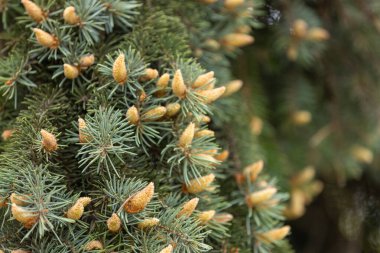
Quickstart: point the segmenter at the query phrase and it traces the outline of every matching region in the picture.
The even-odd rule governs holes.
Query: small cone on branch
[[[310,166],[308,166],[292,177],[291,182],[292,185],[295,186],[301,185],[311,181],[315,176],[315,171],[314,167]]]
[[[324,30],[326,29],[315,27],[317,28],[311,28],[307,34],[307,39],[311,40],[312,41],[324,41],[329,39],[330,37],[330,35],[327,30]]]
[[[158,106],[146,112],[142,115],[142,120],[147,121],[153,121],[157,120],[161,118],[165,115],[167,111],[166,107],[162,106]]]
[[[227,150],[222,151],[220,154],[214,156],[215,159],[221,162],[222,162],[226,161],[229,156],[229,151]]]
[[[52,49],[54,49],[58,48],[59,44],[59,43],[58,39],[54,36],[38,28],[33,28],[33,32],[34,32],[38,43],[42,46]]]
[[[238,7],[242,6],[244,4],[245,0],[225,0],[224,3],[224,7],[228,10],[232,11],[236,9]]]
[[[185,203],[180,211],[177,215],[177,217],[185,216],[188,217],[193,213],[195,209],[198,204],[199,200],[199,198],[194,198]]]
[[[58,146],[56,138],[54,135],[43,129],[40,131],[42,138],[42,145],[45,150],[50,153],[51,152],[56,151],[58,148]]]
[[[298,126],[302,126],[307,124],[311,122],[312,118],[312,114],[308,111],[304,110],[298,110],[293,113],[291,117],[293,124],[297,125]]]
[[[203,90],[195,91],[203,98],[201,98],[205,104],[207,104],[211,103],[215,101],[219,98],[224,94],[226,88],[224,86],[209,90]]]
[[[201,117],[201,121],[202,123],[206,123],[206,124],[211,122],[211,118],[208,116],[204,115]]]
[[[190,123],[187,127],[183,132],[180,137],[179,141],[179,145],[180,147],[185,148],[192,143],[192,141],[194,137],[195,128],[195,124],[194,123]]]
[[[80,23],[80,18],[76,13],[75,7],[74,6],[70,6],[66,8],[65,9],[63,13],[63,17],[65,22],[71,25],[75,25],[79,23]]]
[[[127,111],[126,116],[128,120],[131,124],[137,125],[139,122],[140,118],[138,110],[135,106],[130,107]]]
[[[14,203],[12,203],[11,211],[13,216],[15,219],[16,220],[24,225],[24,227],[29,229],[30,228],[38,221],[39,217],[37,213],[31,212],[22,207],[19,206]]]
[[[88,242],[85,247],[85,250],[88,251],[96,250],[100,250],[104,249],[102,242],[101,242],[98,240],[93,240],[89,242]]]
[[[260,118],[256,116],[252,117],[252,118],[250,122],[250,127],[251,131],[254,135],[259,136],[261,134],[263,127],[263,120]]]
[[[169,83],[170,77],[171,76],[167,73],[165,73],[159,78],[156,84],[157,89],[156,96],[161,97],[163,97],[166,93],[165,89],[166,89]]]
[[[244,169],[244,175],[248,178],[249,178],[251,182],[255,182],[258,176],[262,170],[264,165],[264,163],[261,159],[260,161],[254,163],[248,166]]]
[[[189,193],[194,194],[202,192],[206,190],[209,186],[215,179],[215,175],[211,173],[205,176],[198,178],[197,178],[190,180],[189,184],[186,185],[185,183],[183,186],[185,191]]]
[[[172,245],[168,245],[168,246],[161,250],[160,253],[172,253],[173,251],[173,246]]]
[[[115,213],[113,213],[111,217],[107,220],[107,227],[110,232],[115,233],[119,232],[121,228],[121,220],[117,214]]]
[[[145,229],[153,227],[157,225],[160,221],[159,219],[155,218],[149,218],[142,221],[143,222],[138,223],[138,228],[143,229]]]
[[[205,224],[209,221],[214,217],[216,212],[214,211],[216,210],[208,210],[210,211],[205,211],[201,212],[198,216],[198,220],[199,220],[201,224]]]
[[[14,130],[6,129],[8,130],[4,130],[1,136],[4,141],[6,141],[10,138],[12,137]]]
[[[31,18],[38,23],[39,23],[45,19],[45,14],[41,8],[33,2],[29,0],[21,0],[21,2],[23,5],[26,11]]]
[[[292,44],[288,47],[287,52],[287,56],[289,60],[293,61],[297,60],[298,56],[298,48],[293,44]]]
[[[208,136],[212,137],[215,136],[215,132],[211,130],[207,129],[205,129],[203,130],[197,131],[194,136],[196,138],[198,138]]]
[[[210,71],[197,77],[197,78],[192,85],[192,88],[196,89],[197,88],[201,87],[207,84],[208,84],[214,80],[214,71]]]
[[[81,218],[84,212],[84,207],[82,203],[78,202],[76,202],[73,206],[68,209],[67,214],[66,214],[69,219],[78,220]]]
[[[84,212],[84,208],[91,202],[91,198],[87,197],[80,197],[73,206],[69,208],[66,214],[67,217],[74,220],[79,220],[82,216]]]
[[[85,127],[86,129],[86,124],[85,120],[79,117],[78,120],[79,136],[79,142],[82,143],[87,143],[89,141],[89,137],[84,131]]]
[[[290,201],[288,205],[285,209],[283,213],[286,218],[290,219],[295,219],[301,217],[305,212],[305,195],[302,191],[297,189],[293,189],[291,192],[290,197]]]
[[[298,39],[300,39],[305,38],[308,32],[308,25],[305,21],[301,19],[298,19],[294,21],[292,25],[292,35]]]
[[[283,227],[270,230],[266,232],[262,233],[257,233],[256,236],[258,240],[264,243],[269,244],[283,239],[289,234],[290,230],[290,226],[283,226]]]
[[[226,223],[232,220],[233,219],[233,215],[232,215],[228,213],[219,213],[221,214],[216,214],[213,218],[213,220],[219,223]]]
[[[128,79],[128,75],[126,66],[125,61],[125,55],[122,53],[120,53],[118,57],[116,59],[113,64],[113,77],[116,82],[120,85],[123,86],[127,80]]]
[[[144,75],[139,79],[144,82],[155,79],[156,78],[159,76],[159,72],[155,69],[149,68],[148,67],[145,71]]]
[[[351,154],[353,158],[362,163],[369,164],[373,161],[373,152],[369,149],[363,146],[357,145],[355,145],[355,146],[351,148]]]
[[[92,200],[90,197],[81,197],[76,201],[80,203],[85,207],[88,206]]]
[[[80,72],[79,72],[78,68],[72,65],[68,64],[64,64],[64,74],[66,78],[72,80],[78,77]]]
[[[277,191],[277,189],[273,187],[268,187],[268,188],[258,191],[254,192],[250,194],[246,197],[246,201],[247,205],[251,208],[260,204],[270,199]]]
[[[226,90],[223,95],[225,97],[229,96],[235,93],[240,90],[243,84],[244,83],[240,80],[233,80],[225,85],[226,89]]]
[[[80,67],[84,68],[88,68],[89,67],[95,63],[95,58],[94,54],[91,54],[83,56],[80,58]]]
[[[23,195],[17,195],[16,193],[12,193],[10,197],[10,201],[18,206],[26,206],[30,203],[27,202],[28,199],[27,196]]]
[[[155,183],[151,182],[145,188],[131,196],[124,205],[124,210],[128,213],[138,213],[145,209],[145,208],[152,198],[154,193],[154,184]]]
[[[229,47],[241,47],[246,46],[253,43],[254,42],[254,38],[250,35],[241,33],[232,33],[224,36],[221,41],[222,44]]]
[[[167,105],[166,106],[167,111],[166,115],[169,117],[172,117],[176,115],[177,115],[181,108],[180,104],[178,103],[171,103]]]
[[[186,90],[187,88],[184,82],[181,70],[178,69],[175,73],[172,82],[172,88],[173,92],[177,97],[182,99],[186,97]]]

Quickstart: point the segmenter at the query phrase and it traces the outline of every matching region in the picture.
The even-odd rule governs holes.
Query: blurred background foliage
[[[266,24],[264,28],[254,30],[255,43],[246,49],[234,66],[236,75],[242,77],[245,83],[241,94],[248,106],[251,129],[266,160],[271,171],[291,193],[289,204],[286,214],[292,220],[292,239],[296,252],[380,252],[379,195],[380,178],[378,153],[380,148],[379,101],[380,87],[379,83],[380,35],[380,3],[376,0],[315,0],[295,1],[288,0],[272,1],[268,0],[266,4],[266,15],[262,16],[261,21]],[[313,188],[316,193],[322,189],[322,183],[314,180],[297,187],[297,178],[312,173],[312,166],[317,172],[317,177],[323,181],[323,192],[305,211],[304,205],[310,202],[306,196]]]

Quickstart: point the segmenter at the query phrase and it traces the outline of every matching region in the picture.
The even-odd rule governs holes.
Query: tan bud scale
[[[55,49],[58,48],[59,44],[59,42],[56,37],[38,28],[33,28],[33,32],[34,32],[38,43],[43,46],[51,49]]]
[[[158,106],[150,110],[143,114],[142,119],[142,120],[147,121],[153,121],[157,120],[161,118],[165,115],[167,111],[166,107],[162,106]]]
[[[67,79],[71,79],[72,80],[78,77],[80,72],[79,72],[78,68],[72,65],[68,64],[64,64],[64,74]]]
[[[185,216],[188,217],[193,213],[195,209],[198,204],[199,200],[199,198],[194,198],[185,203],[180,211],[177,215],[177,217]]]
[[[21,0],[21,2],[23,5],[26,11],[31,18],[38,23],[39,23],[45,19],[45,15],[42,9],[37,5],[33,2],[29,0]]]
[[[224,86],[209,90],[200,90],[196,92],[202,97],[203,102],[207,104],[211,103],[215,101],[219,98],[224,94],[226,88]]]
[[[277,189],[273,187],[268,187],[268,188],[249,194],[246,198],[246,202],[248,206],[252,208],[253,207],[259,205],[264,202],[270,199],[277,191]]]
[[[168,117],[172,117],[176,115],[177,115],[180,110],[181,107],[179,103],[171,103],[167,105],[166,106],[167,112],[166,114]]]
[[[98,240],[93,240],[89,242],[88,242],[85,247],[86,252],[87,251],[96,250],[102,250],[104,248],[102,242],[101,242]]]
[[[179,141],[179,145],[180,147],[185,148],[192,143],[192,141],[194,137],[195,128],[195,124],[194,123],[190,123],[187,127],[183,132],[180,137]]]
[[[113,213],[111,217],[107,220],[107,227],[110,232],[115,233],[119,232],[121,228],[121,220],[117,214],[115,213]]]
[[[159,219],[155,218],[149,218],[144,220],[138,224],[138,228],[143,229],[145,229],[153,227],[157,225],[160,221]]]
[[[198,88],[210,83],[211,82],[214,80],[214,73],[215,72],[211,71],[197,77],[197,78],[192,85],[192,88]]]
[[[248,178],[249,178],[251,182],[255,182],[258,176],[262,170],[264,165],[264,163],[261,159],[260,161],[254,163],[248,166],[244,169],[244,175]]]
[[[213,218],[216,212],[214,211],[216,210],[208,210],[210,211],[205,211],[201,212],[198,216],[198,220],[199,220],[201,224],[205,224]]]
[[[52,152],[57,150],[58,148],[57,140],[56,139],[54,135],[50,133],[43,129],[40,131],[42,138],[42,145],[44,149],[48,152]]]
[[[80,23],[80,19],[78,15],[77,16],[75,8],[74,6],[70,6],[66,8],[65,9],[63,13],[63,17],[66,23],[70,24],[71,25],[75,25],[79,23]]]
[[[190,180],[189,184],[185,185],[185,188],[188,193],[194,194],[202,192],[206,190],[209,186],[215,179],[215,175],[211,173],[211,174],[198,178]]]
[[[161,250],[160,253],[172,253],[173,251],[173,246],[172,245],[168,245],[168,246]]]
[[[181,70],[177,70],[174,75],[172,82],[172,88],[173,92],[177,97],[182,99],[185,98],[186,94],[186,86],[184,82]]]
[[[266,232],[262,233],[258,233],[256,236],[258,240],[264,243],[269,244],[283,239],[287,236],[290,231],[290,226],[283,226],[283,227],[270,230]]]
[[[126,116],[130,123],[136,125],[137,125],[140,119],[139,113],[137,108],[134,106],[130,107],[127,111]]]
[[[125,55],[122,53],[120,53],[118,57],[116,59],[113,64],[113,77],[116,82],[120,85],[123,86],[127,80],[128,79],[128,75],[126,66],[125,61]]]

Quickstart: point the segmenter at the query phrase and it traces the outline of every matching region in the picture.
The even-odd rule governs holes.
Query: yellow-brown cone
[[[21,0],[22,5],[23,4],[26,11],[31,18],[38,23],[39,23],[45,19],[45,15],[41,8],[33,2],[29,0]]]
[[[42,139],[42,145],[44,149],[48,152],[52,152],[57,150],[58,148],[57,140],[56,139],[54,135],[50,133],[43,129],[42,129],[40,133],[41,133]]]
[[[207,104],[211,103],[215,101],[219,98],[224,94],[226,88],[224,86],[209,90],[200,90],[196,92],[202,97],[203,102]]]
[[[143,222],[138,223],[138,228],[143,229],[145,229],[153,227],[157,225],[160,221],[159,219],[155,218],[149,218],[142,221]]]
[[[180,147],[185,148],[192,143],[192,141],[194,137],[195,128],[195,124],[194,123],[190,123],[187,127],[183,132],[180,137],[179,141],[179,145]]]
[[[130,107],[127,111],[126,116],[130,123],[136,125],[137,125],[140,119],[139,113],[137,108],[134,106]]]
[[[225,97],[229,96],[235,93],[240,90],[243,84],[244,83],[240,80],[233,80],[225,85],[226,89],[226,90],[223,95]]]
[[[224,162],[226,159],[227,161],[227,159],[229,155],[229,151],[227,150],[222,151],[220,154],[214,156],[215,159],[221,162]]]
[[[199,138],[207,136],[211,136],[209,137],[215,136],[215,132],[211,130],[207,129],[202,130],[198,131],[197,131],[194,136],[195,138]]]
[[[330,35],[327,30],[326,30],[322,28],[311,28],[307,34],[307,38],[310,40],[315,41],[324,41],[329,39],[330,37]]]
[[[82,143],[87,143],[89,140],[89,138],[85,132],[84,134],[84,129],[86,128],[86,124],[85,120],[79,117],[78,120],[79,136],[79,142]]]
[[[258,176],[262,170],[264,165],[264,163],[261,159],[260,161],[254,163],[248,166],[244,169],[244,175],[248,178],[249,178],[251,182],[255,182]]]
[[[177,217],[185,216],[188,217],[193,213],[195,209],[198,204],[199,200],[199,198],[194,198],[185,203],[180,211],[177,215]]]
[[[89,54],[89,55],[82,56],[80,59],[80,67],[85,68],[89,67],[95,63],[95,56],[93,54]]]
[[[159,75],[158,71],[156,69],[148,68],[145,70],[145,74],[141,77],[141,81],[147,81],[157,78]]]
[[[33,253],[31,251],[27,251],[22,249],[16,249],[18,250],[13,250],[9,253]],[[0,250],[0,253],[4,253],[4,251]]]
[[[174,94],[178,97],[182,99],[185,98],[186,94],[186,86],[184,82],[181,70],[177,70],[174,75],[172,82],[172,89]]]
[[[292,185],[295,186],[301,185],[311,181],[315,176],[315,171],[314,167],[310,166],[309,166],[305,168],[300,172],[296,174],[296,175],[292,177],[291,182]]]
[[[221,41],[223,45],[231,47],[242,47],[253,43],[254,42],[254,38],[250,35],[239,33],[232,33],[224,36]]]
[[[89,203],[93,200],[89,197],[81,197],[76,201],[80,203],[85,207],[89,204],[91,204]]]
[[[283,226],[283,227],[270,230],[266,232],[256,234],[257,239],[262,242],[266,244],[269,244],[283,239],[287,236],[290,231],[290,226]]]
[[[154,193],[154,184],[155,183],[151,182],[143,189],[135,194],[130,198],[128,200],[125,204],[124,206],[124,210],[128,213],[138,213],[145,209],[145,208],[152,198]]]
[[[252,208],[253,207],[259,205],[264,202],[270,199],[277,191],[277,189],[273,187],[268,187],[268,188],[249,194],[246,198],[246,202],[248,206]]]
[[[168,245],[168,246],[161,250],[160,253],[172,253],[173,251],[173,246],[172,245]]]
[[[166,106],[167,111],[166,115],[169,117],[172,117],[176,115],[177,115],[180,110],[181,107],[179,103],[172,103],[167,105]]]
[[[261,134],[263,127],[263,120],[260,118],[256,116],[255,116],[253,117],[252,118],[250,124],[251,132],[255,135],[257,136]]]
[[[18,206],[14,203],[13,202],[11,209],[12,214],[15,219],[19,222],[23,224],[25,228],[30,228],[38,221],[39,217],[37,213],[31,212],[22,207]]]
[[[59,42],[56,37],[38,28],[33,28],[33,32],[34,32],[38,43],[43,46],[51,49],[55,49],[59,46]]]
[[[8,130],[4,130],[1,136],[4,141],[6,141],[10,138],[12,137],[14,130],[6,129]]]
[[[373,152],[369,149],[366,147],[358,145],[355,145],[355,146],[351,148],[351,153],[354,159],[358,161],[359,162],[369,164],[373,161]]]
[[[87,251],[96,250],[102,250],[104,248],[102,242],[101,242],[98,240],[93,240],[89,242],[88,242],[85,247],[86,252]]]
[[[156,96],[161,97],[165,95],[165,90],[169,84],[170,76],[168,73],[165,73],[159,78],[156,84],[156,86],[158,90],[156,93]]]
[[[232,215],[228,213],[219,213],[221,214],[216,214],[213,218],[213,220],[219,223],[226,223],[232,220],[233,219],[233,215]]]
[[[80,23],[80,18],[76,13],[75,7],[74,6],[70,6],[66,8],[65,9],[63,13],[63,17],[66,23],[70,24],[71,25],[75,25],[79,23]]]
[[[69,208],[67,212],[67,216],[69,219],[78,220],[81,218],[84,212],[84,208],[83,204],[77,201],[73,206]]]
[[[299,39],[303,39],[307,35],[308,29],[308,25],[305,21],[301,19],[298,19],[294,21],[292,25],[292,34],[295,38]]]
[[[197,77],[197,78],[192,85],[192,89],[193,88],[195,89],[203,86],[207,84],[208,84],[214,80],[214,73],[215,72],[211,71]]]
[[[125,61],[125,55],[122,53],[120,53],[118,57],[116,59],[113,64],[113,77],[116,82],[120,85],[123,86],[127,80],[128,79],[128,75],[126,66]]]
[[[214,211],[216,210],[208,210],[210,211],[205,211],[201,212],[198,216],[198,220],[199,220],[201,224],[205,224],[213,218],[216,212]]]
[[[107,227],[110,232],[115,233],[119,232],[121,228],[121,220],[117,214],[115,213],[113,213],[111,217],[107,220]]]
[[[304,110],[301,110],[294,112],[291,117],[292,121],[295,125],[302,126],[307,124],[311,122],[312,118],[312,114],[308,111]]]
[[[185,185],[184,186],[184,190],[185,188],[186,192],[193,194],[199,193],[205,191],[209,186],[215,179],[215,175],[214,174],[211,174],[198,178],[190,180],[189,184]]]
[[[162,106],[158,106],[148,111],[142,115],[142,120],[147,121],[153,121],[157,120],[161,118],[165,115],[167,111],[166,107]]]
[[[72,80],[78,77],[79,76],[79,72],[78,68],[72,65],[68,64],[64,64],[64,74],[67,79],[71,79]]]

